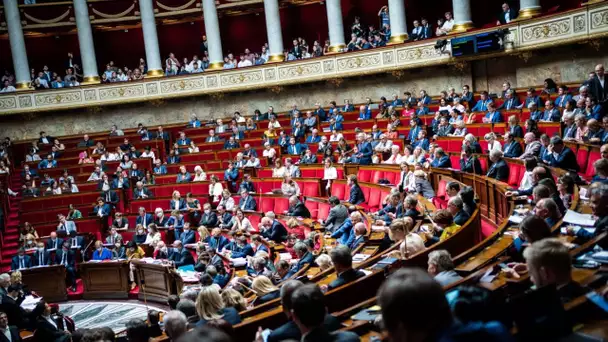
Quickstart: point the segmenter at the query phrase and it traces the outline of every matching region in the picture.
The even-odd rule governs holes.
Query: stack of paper
[[[593,227],[596,221],[594,217],[592,215],[588,214],[582,214],[568,209],[563,219],[563,222],[581,226],[592,227]]]
[[[42,300],[42,297],[40,297],[34,298],[33,296],[29,295],[30,296],[26,296],[24,300],[21,304],[20,306],[24,309],[26,310],[30,310],[30,311],[34,309],[40,300]]]

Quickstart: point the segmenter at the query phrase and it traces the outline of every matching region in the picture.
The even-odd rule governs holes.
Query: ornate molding
[[[449,53],[443,53],[434,48],[435,40],[393,45],[378,49],[342,54],[334,54],[317,58],[238,69],[213,71],[191,75],[166,78],[153,78],[135,82],[90,85],[82,87],[35,92],[29,91],[16,93],[0,94],[0,115],[111,105],[134,102],[149,102],[160,99],[201,95],[211,95],[215,99],[222,99],[225,93],[266,88],[276,94],[282,93],[286,86],[308,82],[326,81],[338,88],[346,78],[371,74],[390,73],[398,78],[403,77],[401,70],[447,64],[457,69],[466,68],[469,60],[512,55],[526,61],[533,57],[534,50],[553,46],[580,43],[587,44],[596,49],[603,49],[602,38],[608,37],[608,2],[545,17],[513,23],[508,26],[510,33],[506,39],[510,47],[503,52],[467,58],[452,58]],[[466,32],[451,37],[466,36]],[[494,27],[484,31],[494,31]]]

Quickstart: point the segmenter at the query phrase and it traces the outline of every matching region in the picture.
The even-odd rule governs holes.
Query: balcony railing
[[[310,59],[229,70],[214,71],[193,75],[147,79],[143,81],[94,85],[56,90],[19,92],[0,95],[0,115],[4,115],[37,111],[49,111],[135,102],[141,102],[164,98],[169,98],[277,87],[308,82],[337,79],[442,64],[455,63],[470,60],[524,52],[530,50],[582,42],[608,36],[608,3],[599,3],[574,10],[534,19],[512,23],[501,27],[510,29],[505,38],[505,51],[465,58],[452,58],[449,52],[450,46],[443,53],[435,49],[435,40],[408,43],[370,50],[331,55]],[[480,32],[497,30],[492,28],[452,36],[464,36]]]

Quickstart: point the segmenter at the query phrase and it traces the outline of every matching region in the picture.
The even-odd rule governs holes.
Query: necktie
[[[57,249],[57,240],[55,240],[53,246],[54,244],[54,248]]]
[[[110,193],[108,192],[106,196],[106,202],[110,202]]]
[[[22,268],[24,268],[23,258],[21,256],[20,258],[20,268],[19,266],[20,270]]]
[[[39,257],[39,265],[43,265],[43,255],[42,253],[38,253],[40,254]]]
[[[62,257],[62,264],[66,266],[67,267],[66,253],[68,252],[64,251],[63,250]]]

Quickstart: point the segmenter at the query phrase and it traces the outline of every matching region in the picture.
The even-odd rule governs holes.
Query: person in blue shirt
[[[312,129],[311,134],[307,136],[305,143],[308,144],[318,143],[321,141],[321,137],[318,133],[318,130],[316,129]]]
[[[347,178],[347,184],[350,188],[350,194],[348,202],[349,203],[353,205],[357,205],[365,202],[365,198],[362,190],[358,183],[358,181],[356,175],[349,175]]]
[[[554,102],[554,106],[559,108],[563,108],[567,105],[565,104],[572,99],[572,95],[568,93],[568,87],[564,85],[561,85],[558,89],[558,95],[555,100]]]
[[[183,231],[180,236],[180,240],[184,245],[196,243],[196,239],[194,231],[191,230],[189,222],[185,222],[183,227]]]
[[[418,139],[419,133],[422,129],[417,123],[417,121],[411,118],[410,123],[410,130],[408,134],[408,138],[407,138],[410,142],[412,144]]]
[[[54,157],[50,154],[48,154],[46,159],[41,161],[38,165],[38,169],[56,168],[57,166],[57,161],[52,158]]]
[[[221,251],[225,246],[229,244],[230,241],[224,236],[223,237],[222,232],[221,228],[212,228],[211,235],[206,238],[204,242],[206,242],[210,248],[217,251]]]
[[[515,115],[511,115],[508,119],[508,123],[509,133],[512,135],[516,138],[523,138],[524,136],[523,128],[519,125],[519,121],[517,116]]]
[[[331,117],[330,122],[330,130],[342,131],[344,129],[343,126],[344,118],[342,114],[339,110],[340,109],[336,109],[334,112],[333,117]]]
[[[112,259],[112,255],[111,251],[107,249],[103,246],[102,242],[98,240],[98,241],[95,242],[95,251],[94,251],[92,256],[92,260],[110,260]]]
[[[575,153],[569,148],[565,146],[563,141],[559,136],[555,136],[551,138],[549,146],[547,148],[547,152],[544,157],[550,166],[557,167],[561,169],[578,172],[580,171],[580,167],[578,164]]]
[[[320,122],[328,121],[327,120],[327,114],[323,108],[322,108],[320,103],[316,103],[315,106],[316,109],[315,109],[314,113]],[[335,101],[334,103],[334,109],[335,107]]]
[[[229,162],[228,167],[224,174],[224,179],[233,193],[237,186],[236,180],[237,181],[239,173],[235,166],[233,162]]]
[[[435,157],[431,163],[431,166],[437,168],[450,168],[452,167],[451,162],[449,155],[446,154],[442,148],[438,147],[434,149],[434,155]]]
[[[194,113],[193,115],[192,113],[191,118],[188,124],[188,127],[192,128],[196,128],[201,127],[201,123],[200,121]]]
[[[176,142],[180,147],[184,146],[186,147],[190,145],[191,139],[187,138],[185,134],[185,132],[180,132],[179,135],[179,137]]]
[[[176,183],[186,183],[190,182],[191,178],[191,176],[189,172],[187,172],[186,167],[183,165],[181,165],[179,169],[179,173],[177,174]]]
[[[255,188],[253,183],[251,179],[251,175],[249,174],[244,174],[243,177],[243,179],[239,187],[240,187],[241,190],[245,190],[245,191],[253,193],[255,192]]]
[[[482,91],[480,97],[481,97],[475,105],[471,110],[473,112],[485,111],[489,109],[487,107],[489,103],[492,103],[492,100],[490,99],[487,91]]]
[[[182,233],[185,222],[183,213],[177,210],[172,210],[171,215],[165,224],[164,227],[170,229],[168,230],[173,230],[174,234],[175,240],[180,240],[180,237]]]
[[[370,120],[371,118],[371,109],[364,105],[363,105],[361,106],[360,107],[360,111],[359,115],[358,120]]]
[[[247,211],[255,211],[257,208],[257,204],[254,198],[250,195],[248,190],[243,188],[241,188],[240,193],[241,197],[239,201],[238,207],[242,210]]]
[[[180,192],[176,190],[174,190],[172,194],[172,197],[169,203],[169,206],[170,210],[186,211],[188,210],[187,206],[186,201],[183,197],[182,199]]]
[[[498,110],[512,110],[517,109],[520,105],[519,99],[516,95],[514,91],[510,88],[505,94],[505,99],[502,105],[500,106],[499,106]]]
[[[529,109],[530,113],[530,120],[532,120],[536,122],[540,121],[543,118],[544,114],[542,111],[538,110],[538,107],[536,103],[535,102],[531,102],[527,107]]]
[[[536,109],[542,107],[542,104],[540,96],[536,95],[536,90],[533,88],[529,88],[527,91],[527,96],[524,103],[520,105],[519,104],[519,108],[530,108],[530,104],[534,103],[536,105]]]
[[[430,104],[431,102],[431,98],[427,93],[425,90],[420,90],[420,96],[419,101],[423,103],[426,106]]]
[[[554,107],[553,102],[549,101],[548,99],[545,103],[545,110],[543,114],[543,116],[540,121],[551,122],[560,122],[561,116],[561,114],[558,109]]]
[[[392,106],[395,107],[399,106],[403,106],[404,104],[403,100],[400,99],[397,94],[394,94],[392,95],[393,99],[391,103]]]
[[[355,233],[351,230],[357,222],[362,222],[362,217],[360,213],[354,210],[345,221],[331,234],[331,238],[337,239],[337,242],[340,244],[346,245],[350,238]]]
[[[238,141],[237,143],[235,139],[232,135],[225,143],[223,148],[229,150],[238,148],[239,146]]]
[[[583,137],[583,139],[586,143],[600,145],[598,144],[602,144],[602,140],[605,136],[605,132],[600,125],[600,123],[595,119],[589,119],[587,122],[587,133]]]
[[[299,142],[305,136],[306,130],[302,125],[300,122],[297,122],[296,121],[295,126],[292,130],[292,136],[296,138]]]
[[[179,156],[179,150],[175,149],[171,149],[170,151],[170,155],[167,159],[167,164],[178,164],[181,162],[181,158]]]
[[[430,144],[429,140],[426,136],[426,132],[425,130],[422,130],[418,131],[418,138],[410,145],[414,148],[419,147],[425,151],[429,151]]]
[[[586,98],[585,103],[586,106],[585,111],[586,116],[587,114],[587,119],[594,119],[598,121],[602,119],[603,114],[602,105],[601,105],[597,103],[597,99],[594,97],[590,96]]]
[[[357,144],[358,152],[356,156],[358,160],[360,165],[369,165],[372,163],[372,159],[373,151],[372,146],[370,142],[366,141],[366,133],[359,133],[357,136],[358,146]]]
[[[301,144],[300,144],[296,142],[296,138],[292,137],[289,140],[289,144],[287,147],[287,153],[291,155],[300,155],[304,150],[304,149]]]
[[[498,123],[502,122],[502,117],[501,113],[496,110],[493,102],[491,102],[487,104],[487,108],[488,112],[486,114],[482,119],[483,124],[484,123]]]
[[[154,168],[153,169],[154,174],[157,175],[166,175],[167,173],[167,169],[165,165],[162,165],[162,163],[160,159],[156,159]]]
[[[243,235],[239,236],[241,237],[237,237],[227,245],[223,249],[231,252],[230,257],[231,259],[240,258],[245,258],[248,256],[253,256],[254,254],[253,250],[251,246],[247,241],[247,237]]]
[[[415,112],[416,117],[417,116],[420,116],[429,114],[430,110],[429,109],[424,103],[423,101],[419,101],[418,103],[418,107]]]

